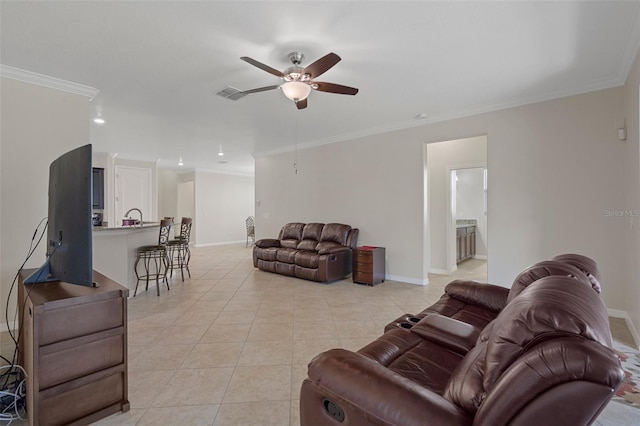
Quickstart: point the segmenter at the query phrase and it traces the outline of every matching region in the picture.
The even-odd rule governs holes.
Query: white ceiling
[[[93,113],[101,112],[107,123],[101,126],[92,123],[91,136],[95,151],[118,153],[120,157],[156,161],[164,168],[177,168],[178,157],[182,155],[186,168],[252,174],[254,155],[285,151],[296,143],[300,147],[431,122],[623,84],[640,42],[640,2],[519,2],[368,2],[178,1],[166,2],[0,2],[0,63],[6,65],[94,87],[101,91],[92,102]],[[316,92],[311,93],[307,110],[298,110],[279,90],[253,94],[234,102],[215,93],[229,85],[245,90],[280,83],[279,79],[238,59],[246,55],[281,70],[290,65],[286,54],[295,50],[303,51],[306,65],[332,51],[343,60],[318,79],[360,88],[356,97]],[[220,164],[217,153],[221,144],[227,164]],[[420,112],[429,115],[426,120],[415,119]]]

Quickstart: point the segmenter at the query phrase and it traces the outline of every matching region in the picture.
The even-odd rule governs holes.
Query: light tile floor
[[[162,287],[160,297],[156,296],[155,288],[129,299],[129,396],[131,410],[100,421],[99,425],[279,425],[299,425],[299,387],[306,376],[306,364],[318,353],[337,346],[355,351],[381,334],[385,324],[403,314],[418,312],[439,299],[445,285],[453,279],[475,279],[484,281],[486,277],[486,262],[478,260],[465,261],[452,276],[431,275],[429,286],[419,286],[388,281],[374,287],[358,285],[346,280],[330,284],[321,284],[259,271],[253,268],[250,248],[235,245],[192,249],[191,278],[182,283],[177,273],[170,282],[171,290]],[[612,403],[598,419],[598,425],[626,425],[638,420],[639,410]],[[6,356],[12,351],[9,339],[2,333],[2,354]]]

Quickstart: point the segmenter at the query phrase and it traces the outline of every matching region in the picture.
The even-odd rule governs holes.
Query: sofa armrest
[[[351,252],[351,248],[343,246],[339,247],[335,247],[322,252],[319,254],[337,254]]]
[[[423,338],[465,356],[467,352],[474,347],[481,330],[471,325],[452,318],[437,314],[429,314],[409,330]]]
[[[319,355],[312,360],[308,368],[309,378],[303,383],[301,395],[301,425],[320,425],[325,418],[325,424],[337,424],[323,414],[322,401],[329,400],[344,413],[344,418],[349,420],[349,424],[438,425],[471,425],[472,419],[462,409],[441,396],[362,355],[342,349],[333,349]]]
[[[470,304],[476,305],[497,312],[501,311],[506,306],[509,289],[496,285],[471,281],[456,280],[449,283],[445,288],[445,293],[452,297]]]
[[[350,248],[342,246],[319,251],[318,272],[318,280],[322,282],[329,282],[341,279],[352,272],[352,252]]]
[[[279,247],[280,247],[280,240],[276,239],[262,239],[255,242],[255,246],[260,248]]]

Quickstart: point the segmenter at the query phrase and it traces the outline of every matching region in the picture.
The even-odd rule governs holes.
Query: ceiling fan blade
[[[249,57],[241,57],[240,59],[248,63],[269,73],[281,78],[285,76],[282,72],[262,63],[253,59]]]
[[[274,85],[270,86],[267,86],[253,89],[242,91],[241,93],[247,95],[245,94],[257,93],[272,90],[277,89],[281,86],[279,85]]]
[[[337,64],[341,59],[336,53],[330,53],[317,60],[308,66],[304,69],[304,73],[310,75],[311,79],[315,78],[319,76]]]
[[[303,109],[307,108],[307,98],[304,99],[297,102],[296,101],[296,105],[297,109]]]
[[[356,95],[359,89],[351,87],[332,83],[321,82],[317,82],[313,81],[315,82],[311,82],[312,87],[319,91],[327,92],[332,93],[350,95]]]

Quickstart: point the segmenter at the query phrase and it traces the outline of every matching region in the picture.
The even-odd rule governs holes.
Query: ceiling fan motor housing
[[[305,57],[303,53],[299,52],[295,51],[297,52],[292,52],[288,54],[288,57],[291,62],[296,66],[300,65],[303,61]]]

